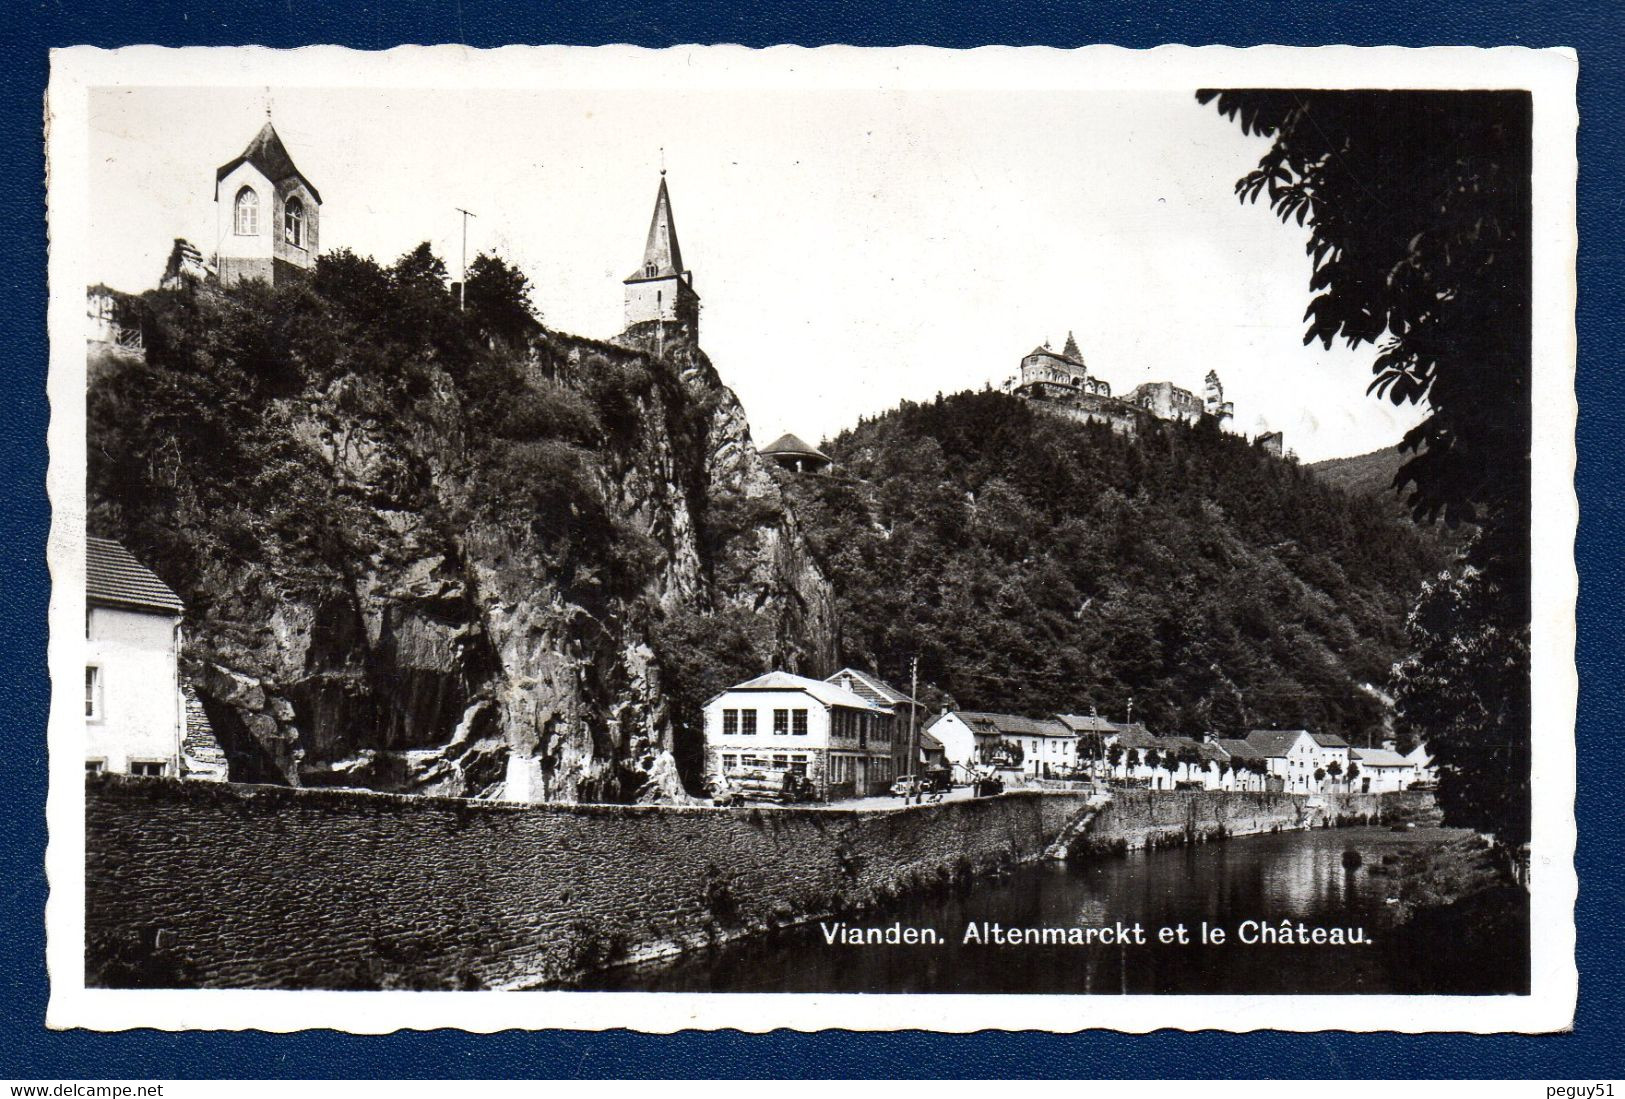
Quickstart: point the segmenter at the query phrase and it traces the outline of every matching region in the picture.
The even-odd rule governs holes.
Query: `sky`
[[[1031,348],[1075,334],[1088,367],[1121,395],[1143,381],[1170,381],[1200,394],[1207,370],[1218,370],[1241,433],[1277,430],[1304,461],[1364,453],[1396,442],[1426,411],[1366,396],[1375,349],[1302,345],[1310,270],[1303,227],[1281,225],[1265,207],[1239,204],[1232,189],[1266,146],[1184,92],[775,90],[758,93],[630,88],[617,91],[119,87],[91,93],[89,200],[94,279],[131,292],[155,286],[174,237],[187,237],[207,255],[215,249],[214,169],[237,155],[265,121],[267,108],[295,163],[322,194],[320,246],[369,254],[386,263],[427,239],[456,277],[461,251],[461,207],[469,209],[468,256],[493,251],[524,270],[548,326],[603,340],[622,330],[622,280],[639,265],[663,163],[685,263],[702,298],[701,344],[744,405],[758,444],[790,430],[815,443],[900,402],[1002,383]]]

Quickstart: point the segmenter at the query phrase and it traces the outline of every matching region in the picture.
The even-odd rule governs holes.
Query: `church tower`
[[[665,176],[662,171],[642,264],[625,282],[625,322],[627,329],[647,322],[659,322],[662,340],[669,325],[684,330],[691,341],[698,341],[699,297],[693,288],[692,273],[684,269]]]
[[[269,118],[240,155],[218,168],[215,195],[217,210],[217,248],[219,281],[227,286],[253,278],[275,283],[293,275],[303,275],[314,267],[319,245],[319,193],[295,165]]]

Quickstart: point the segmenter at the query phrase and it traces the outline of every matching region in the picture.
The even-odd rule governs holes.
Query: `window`
[[[86,774],[90,775],[103,773],[105,769],[105,760],[101,759],[87,759],[85,766]]]
[[[87,664],[85,682],[85,715],[87,720],[98,721],[103,718],[102,691],[102,678],[100,666]]]
[[[724,709],[722,716],[722,735],[734,735],[738,733],[738,723],[739,711],[735,709]]]
[[[778,735],[789,735],[789,709],[774,709],[773,714],[773,734]]]
[[[756,734],[757,728],[757,713],[754,709],[740,710],[741,724],[741,735],[752,736]]]
[[[791,772],[803,778],[807,776],[808,770],[808,765],[804,757],[798,757],[792,760],[790,767]]]
[[[738,767],[739,757],[733,754],[724,754],[721,758],[722,766],[725,771],[732,770]]]
[[[805,736],[808,732],[808,711],[804,709],[795,709],[792,713],[792,735]]]
[[[304,213],[302,201],[296,197],[289,197],[284,206],[284,235],[287,243],[299,247],[303,245],[303,229]]]
[[[253,236],[258,234],[258,214],[259,200],[256,192],[251,188],[246,186],[239,191],[235,201],[234,229],[235,235]]]
[[[788,769],[790,760],[788,754],[775,754],[772,758],[775,769],[782,770]]]
[[[130,774],[137,776],[150,777],[160,777],[164,775],[167,766],[162,762],[158,761],[130,761]]]

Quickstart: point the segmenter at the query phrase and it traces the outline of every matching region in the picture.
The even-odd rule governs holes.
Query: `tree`
[[[524,274],[498,257],[480,253],[469,266],[464,292],[465,307],[471,319],[489,335],[521,346],[541,329],[531,298],[531,285]]]
[[[1427,402],[1432,413],[1403,440],[1412,457],[1399,471],[1395,487],[1411,486],[1411,501],[1420,519],[1442,515],[1450,522],[1527,519],[1530,429],[1530,170],[1531,98],[1528,92],[1202,91],[1196,96],[1251,133],[1274,138],[1258,167],[1235,185],[1242,202],[1265,196],[1280,219],[1308,226],[1312,297],[1304,342],[1344,339],[1351,347],[1382,340],[1370,391],[1397,404]]]
[[[1487,574],[1469,566],[1445,572],[1426,586],[1406,629],[1411,655],[1394,669],[1395,729],[1425,740],[1439,770],[1438,799],[1448,822],[1494,834],[1504,844],[1517,847],[1529,841],[1531,764],[1528,630],[1523,624],[1509,624],[1497,590]]]
[[[1124,759],[1124,749],[1120,743],[1113,742],[1107,750],[1107,758],[1108,766],[1111,771],[1115,772]]]
[[[1170,788],[1174,785],[1176,774],[1182,763],[1174,751],[1168,751],[1163,753],[1161,764],[1162,769],[1168,773]]]
[[[1138,749],[1131,748],[1128,752],[1127,759],[1127,770],[1130,774],[1141,766],[1142,759]],[[1126,773],[1125,780],[1129,777]]]
[[[1410,456],[1394,479],[1419,519],[1479,526],[1459,568],[1423,590],[1407,629],[1412,648],[1392,677],[1397,709],[1408,732],[1451,757],[1440,770],[1439,797],[1447,822],[1490,832],[1505,844],[1527,843],[1529,811],[1529,552],[1531,409],[1531,95],[1526,91],[1442,92],[1202,90],[1196,95],[1249,132],[1273,139],[1257,168],[1235,185],[1242,202],[1264,197],[1281,220],[1308,226],[1311,297],[1305,341],[1343,339],[1351,346],[1381,341],[1371,391],[1398,404],[1426,402],[1430,413],[1401,444]],[[1449,622],[1444,607],[1462,616]]]
[[[1351,763],[1348,772],[1348,786],[1352,789],[1354,783],[1358,778],[1361,772],[1358,763]]]
[[[1334,759],[1327,765],[1326,772],[1336,785],[1343,772],[1343,768],[1340,761]]]

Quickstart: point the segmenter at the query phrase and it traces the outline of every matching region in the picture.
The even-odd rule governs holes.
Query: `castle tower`
[[[1233,418],[1233,403],[1224,401],[1223,388],[1216,370],[1210,370],[1206,376],[1204,387],[1204,412],[1218,421],[1221,428],[1228,428]]]
[[[314,267],[319,241],[319,193],[295,165],[268,117],[264,125],[240,155],[218,168],[215,192],[217,211],[217,249],[220,283],[228,286],[251,278],[273,283],[292,275],[301,275]]]
[[[627,329],[646,322],[660,322],[662,336],[667,325],[676,325],[686,330],[690,339],[698,341],[699,297],[692,286],[692,272],[684,269],[665,176],[662,172],[653,215],[648,233],[643,261],[638,270],[625,279],[625,322]]]

